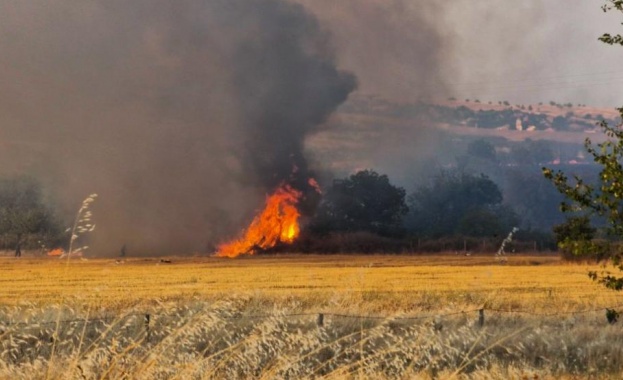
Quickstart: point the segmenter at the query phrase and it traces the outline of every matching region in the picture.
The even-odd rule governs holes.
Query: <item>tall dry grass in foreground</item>
[[[296,303],[275,308],[261,309],[253,299],[241,297],[209,303],[162,304],[152,311],[149,332],[145,326],[142,312],[132,310],[112,318],[89,315],[78,315],[70,309],[62,309],[63,319],[70,320],[55,334],[53,325],[26,324],[1,327],[0,377],[7,379],[42,379],[46,377],[54,379],[220,379],[327,378],[334,379],[367,378],[513,378],[607,377],[618,378],[623,367],[623,331],[620,326],[608,325],[602,315],[593,315],[546,318],[491,316],[483,327],[479,326],[476,314],[462,314],[444,317],[434,315],[418,320],[403,320],[398,316],[379,319],[328,317],[323,326],[317,326],[315,315],[287,316],[301,309]],[[22,322],[39,321],[57,313],[55,309],[27,309],[16,307],[3,312],[2,319]],[[55,360],[49,362],[52,340],[57,340]]]
[[[508,265],[496,265],[494,257],[300,257],[284,256],[244,260],[174,259],[168,266],[155,259],[139,259],[121,262],[110,260],[0,260],[0,301],[0,379],[271,379],[326,378],[330,379],[493,378],[620,378],[623,374],[623,331],[619,324],[608,325],[603,307],[623,304],[620,296],[591,283],[585,273],[593,267],[561,264],[546,258],[509,257]],[[479,325],[477,308],[486,308],[484,327]],[[318,312],[326,313],[322,327],[317,325]],[[554,315],[544,316],[511,312],[522,311]],[[571,311],[590,309],[596,311],[576,314]],[[149,329],[145,323],[145,314],[150,314]]]

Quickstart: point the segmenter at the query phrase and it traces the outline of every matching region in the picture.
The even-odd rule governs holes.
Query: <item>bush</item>
[[[408,251],[408,241],[404,239],[399,239],[381,236],[368,232],[347,232],[343,233],[333,233],[321,236],[313,234],[303,234],[294,245],[283,247],[277,251],[328,254],[351,253],[364,253],[368,254],[377,253],[402,253]]]
[[[12,249],[19,245],[25,248],[39,248],[43,241],[49,244],[57,240],[61,233],[60,223],[44,194],[42,187],[37,181],[27,177],[9,177],[0,179],[0,233],[2,249]]]

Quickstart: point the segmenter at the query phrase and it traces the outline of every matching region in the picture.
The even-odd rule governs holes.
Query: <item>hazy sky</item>
[[[520,1],[454,0],[450,2],[399,0],[298,0],[314,11],[333,34],[339,62],[343,68],[352,70],[359,78],[361,91],[376,93],[399,100],[452,95],[463,98],[531,103],[542,101],[579,102],[599,106],[617,106],[623,104],[623,93],[620,89],[623,82],[623,47],[611,47],[596,40],[603,32],[622,33],[623,14],[617,13],[604,13],[600,7],[603,3],[597,0],[524,0]]]
[[[450,22],[453,26],[457,37],[456,61],[460,79],[453,83],[457,95],[493,99],[506,98],[514,102],[531,102],[555,100],[561,102],[579,102],[599,106],[623,106],[623,47],[612,47],[596,40],[602,33],[622,33],[622,13],[605,13],[599,8],[603,1],[589,0],[527,0],[512,2],[504,1],[460,0],[448,8]]]

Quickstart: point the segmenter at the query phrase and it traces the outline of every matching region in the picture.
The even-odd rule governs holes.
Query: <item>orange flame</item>
[[[65,253],[63,249],[59,248],[57,248],[52,250],[47,253],[48,256],[61,256]]]
[[[242,254],[253,254],[260,250],[267,249],[275,246],[278,242],[287,243],[291,243],[299,236],[300,230],[298,222],[300,214],[296,206],[302,194],[296,190],[287,185],[282,185],[275,192],[267,198],[265,207],[261,213],[256,216],[241,238],[224,244],[219,245],[216,257],[236,257]]]

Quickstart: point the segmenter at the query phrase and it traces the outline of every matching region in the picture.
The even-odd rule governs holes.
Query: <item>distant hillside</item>
[[[433,165],[452,165],[456,163],[456,156],[464,154],[471,141],[483,138],[491,142],[503,161],[508,164],[527,162],[517,160],[521,156],[518,144],[525,142],[530,147],[530,141],[547,141],[554,158],[561,162],[586,162],[582,145],[587,136],[594,142],[602,142],[605,138],[596,123],[603,119],[615,125],[618,121],[618,112],[614,109],[555,103],[524,105],[511,105],[505,102],[490,102],[446,100],[432,102],[402,103],[371,96],[356,94],[340,107],[327,123],[327,129],[310,137],[307,142],[308,152],[322,166],[340,174],[348,173],[360,168],[379,168],[398,177]],[[405,183],[412,178],[404,178]]]
[[[371,96],[358,95],[351,98],[345,105],[340,108],[340,113],[373,116],[405,121],[427,121],[436,123],[440,125],[486,129],[509,130],[532,132],[543,131],[594,133],[598,130],[596,123],[603,119],[612,124],[619,123],[618,114],[615,109],[607,109],[590,107],[583,105],[559,104],[552,101],[548,104],[522,105],[511,105],[507,102],[490,102],[449,100],[432,103],[397,103]]]

